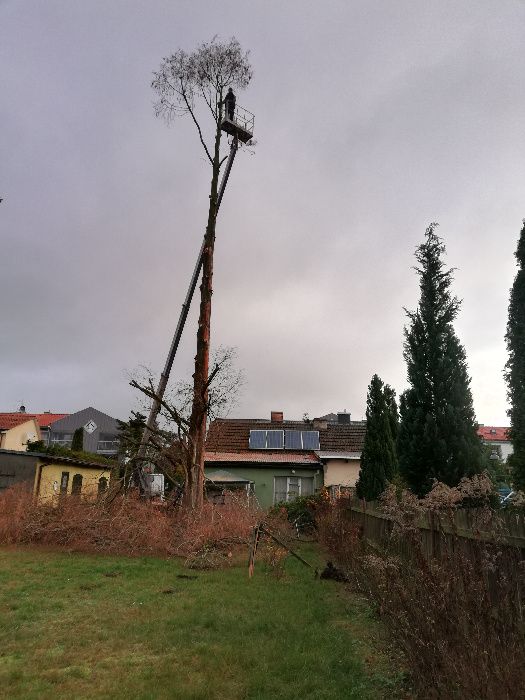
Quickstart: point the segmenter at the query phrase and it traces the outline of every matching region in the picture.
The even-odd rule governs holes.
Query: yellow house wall
[[[354,487],[358,479],[360,467],[360,460],[329,459],[324,468],[324,486],[341,485],[350,487]]]
[[[71,494],[73,482],[73,477],[77,474],[81,474],[83,478],[81,492],[81,496],[88,499],[96,499],[98,491],[98,482],[101,477],[105,477],[109,481],[111,471],[103,466],[99,468],[84,467],[76,465],[65,464],[46,464],[39,467],[40,477],[37,476],[35,484],[35,493],[38,489],[38,500],[42,502],[57,499],[60,493],[60,485],[63,472],[69,472],[69,477],[67,489],[67,494]]]
[[[28,419],[27,421],[6,431],[1,437],[0,448],[3,449],[21,451],[27,451],[27,440],[28,433],[37,436],[32,440],[41,440],[41,434],[39,426],[35,420],[36,419]]]

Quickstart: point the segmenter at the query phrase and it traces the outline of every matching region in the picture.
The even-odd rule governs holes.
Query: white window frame
[[[286,476],[286,493],[285,502],[289,502],[296,499],[289,499],[290,491],[290,479],[298,479],[298,493],[296,498],[300,498],[302,495],[302,489],[303,479],[312,479],[312,494],[315,493],[315,476],[306,476],[302,475],[298,476],[292,475],[290,476]],[[284,474],[283,476],[274,476],[273,493],[273,500],[274,504],[282,501],[276,501],[275,496],[276,496],[275,479],[278,478],[283,478]]]

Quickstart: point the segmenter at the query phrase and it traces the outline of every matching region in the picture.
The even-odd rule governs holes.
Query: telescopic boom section
[[[146,458],[147,447],[159,413],[171,370],[187,318],[193,295],[195,291],[202,268],[205,245],[203,240],[182,308],[166,361],[157,387],[156,396],[152,403],[140,445],[135,458],[136,462],[136,468],[141,492],[148,496],[150,491],[148,476],[144,473],[143,464]],[[217,200],[217,213],[220,207],[224,193],[238,148],[238,135],[233,132],[233,140],[231,145],[230,152],[219,188]],[[231,134],[232,121],[224,120],[221,125],[222,129]],[[245,129],[243,124],[242,141],[245,137]],[[228,121],[228,129],[224,129],[224,122]]]

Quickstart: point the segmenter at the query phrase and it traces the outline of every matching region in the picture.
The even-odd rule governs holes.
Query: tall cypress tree
[[[510,437],[512,441],[514,452],[508,461],[511,467],[514,486],[525,491],[525,268],[525,220],[515,254],[519,268],[510,293],[506,339],[509,356],[505,370],[510,406],[508,413],[510,420]]]
[[[400,471],[410,488],[420,496],[430,491],[433,478],[452,486],[457,485],[461,478],[479,472],[482,467],[482,448],[477,432],[465,352],[454,331],[453,324],[460,307],[459,299],[451,295],[450,288],[453,278],[453,270],[445,270],[442,258],[446,250],[442,241],[436,234],[433,223],[426,231],[425,240],[416,250],[415,256],[419,266],[415,268],[420,280],[420,302],[416,311],[406,311],[410,325],[405,329],[404,355],[407,365],[409,388],[402,396],[400,402],[401,421],[398,444]]]
[[[396,439],[397,429],[397,406],[395,400],[395,392],[375,374],[372,378],[368,389],[366,417],[367,427],[364,445],[361,457],[361,466],[358,481],[356,485],[356,495],[369,501],[377,499],[385,489],[397,471]]]

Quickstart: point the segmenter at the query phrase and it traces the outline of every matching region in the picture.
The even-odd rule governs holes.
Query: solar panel
[[[302,434],[303,449],[312,450],[318,450],[320,446],[319,445],[319,431],[303,431]]]
[[[266,430],[250,430],[249,443],[249,449],[264,449],[266,446]]]
[[[302,446],[301,431],[289,430],[285,430],[285,448],[292,450],[301,450]]]
[[[266,443],[266,447],[269,449],[283,449],[284,445],[284,430],[269,430],[265,432],[267,433]]]

